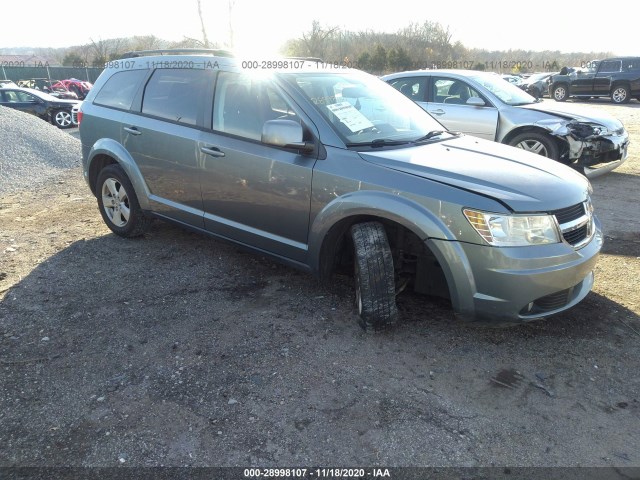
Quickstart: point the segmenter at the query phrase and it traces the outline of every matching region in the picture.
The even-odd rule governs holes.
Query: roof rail
[[[284,57],[285,59],[296,60],[307,61],[319,63],[324,63],[324,60],[318,57],[295,57],[287,56],[289,57]]]
[[[236,56],[231,51],[222,49],[210,49],[188,48],[181,48],[177,49],[167,49],[149,50],[133,51],[122,54],[121,59],[132,58],[151,55],[166,55],[189,54],[208,54],[223,57],[232,57]]]

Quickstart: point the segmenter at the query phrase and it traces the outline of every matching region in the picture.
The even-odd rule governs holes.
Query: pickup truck
[[[613,102],[619,104],[628,103],[632,97],[640,101],[640,57],[619,57],[602,60],[595,60],[587,63],[584,68],[571,69],[570,73],[554,75],[552,79],[550,90],[552,98],[560,102],[565,101],[570,97],[610,97]]]

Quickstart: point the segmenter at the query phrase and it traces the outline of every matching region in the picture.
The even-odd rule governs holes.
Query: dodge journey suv
[[[455,313],[463,318],[515,323],[546,317],[572,307],[587,295],[593,284],[593,269],[602,244],[601,230],[591,207],[589,181],[565,165],[519,149],[448,131],[411,100],[382,81],[361,71],[327,68],[319,61],[288,59],[270,62],[246,61],[208,51],[144,51],[108,64],[79,111],[84,173],[106,225],[117,234],[126,237],[142,235],[153,217],[163,219],[240,245],[326,279],[336,272],[348,272],[354,276],[355,303],[364,326],[381,327],[397,319],[396,294],[405,289],[449,298]]]

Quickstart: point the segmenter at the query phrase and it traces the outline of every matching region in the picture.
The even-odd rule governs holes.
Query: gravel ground
[[[34,116],[13,109],[0,106],[0,131],[2,135],[0,142],[0,195],[7,193],[20,191],[26,188],[34,188],[65,173],[67,169],[80,166],[81,162],[79,141],[71,136],[64,130],[59,129],[53,125]]]
[[[19,185],[2,177],[2,188],[17,190],[0,197],[0,466],[355,466],[359,465],[469,467],[564,466],[613,467],[613,478],[634,478],[624,467],[640,467],[640,379],[637,371],[640,354],[640,212],[636,205],[640,167],[640,103],[620,107],[594,101],[592,108],[615,111],[629,129],[633,141],[629,161],[614,173],[594,180],[596,208],[605,226],[606,244],[598,264],[594,291],[577,307],[551,319],[505,330],[468,326],[454,320],[449,304],[405,292],[399,299],[401,322],[389,332],[365,333],[357,326],[350,279],[339,277],[329,286],[318,285],[311,277],[231,246],[158,222],[143,239],[127,240],[113,236],[102,222],[94,200],[82,178],[77,140],[61,140],[66,133],[31,118],[31,129],[23,129],[19,142],[38,141],[43,131],[62,142],[40,147],[20,147],[37,155]],[[45,180],[61,166],[39,167],[55,157],[72,165],[53,183]]]

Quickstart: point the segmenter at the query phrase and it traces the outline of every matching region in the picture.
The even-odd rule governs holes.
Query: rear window
[[[147,75],[148,70],[128,70],[116,73],[110,77],[95,98],[94,103],[100,105],[120,109],[129,110],[141,81]]]

